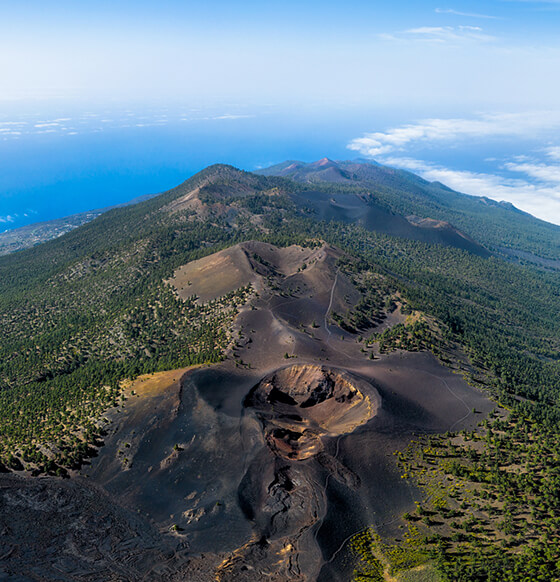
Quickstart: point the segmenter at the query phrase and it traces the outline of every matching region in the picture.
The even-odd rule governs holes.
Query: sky
[[[169,186],[213,160],[237,163],[247,169],[300,156],[363,157],[410,170],[464,192],[508,201],[542,219],[560,224],[560,0],[497,0],[456,2],[288,0],[282,2],[157,0],[0,1],[0,230],[47,216],[48,199],[53,201],[51,214],[83,209]],[[54,204],[58,192],[64,192],[64,204]],[[73,187],[85,194],[70,196]]]

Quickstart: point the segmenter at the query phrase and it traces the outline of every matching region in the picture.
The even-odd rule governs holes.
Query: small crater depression
[[[379,394],[372,385],[344,371],[316,365],[294,365],[276,371],[262,379],[251,391],[245,400],[245,406],[254,410],[262,423],[266,441],[271,450],[278,456],[291,460],[303,460],[319,454],[323,448],[322,437],[333,437],[352,432],[359,426],[364,424],[377,414],[381,401]]]

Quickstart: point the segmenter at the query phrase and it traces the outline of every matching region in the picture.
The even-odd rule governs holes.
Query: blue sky
[[[254,102],[269,101],[287,103],[314,102],[318,104],[375,102],[382,106],[408,103],[448,107],[493,107],[550,106],[559,84],[553,69],[560,61],[558,33],[560,2],[510,1],[471,2],[347,1],[224,2],[154,1],[61,1],[37,2],[23,0],[19,2],[0,2],[1,95],[5,97],[69,95],[108,98],[167,98],[176,94],[194,99],[240,99]]]
[[[0,145],[19,143],[18,150],[24,158],[27,144],[50,135],[66,139],[116,128],[169,127],[194,121],[235,121],[236,131],[256,136],[252,120],[261,120],[261,152],[243,159],[248,170],[266,161],[275,162],[280,151],[271,146],[280,126],[294,129],[294,153],[316,152],[317,137],[330,127],[332,139],[325,138],[324,154],[335,157],[369,157],[411,170],[465,192],[507,200],[544,219],[560,223],[560,1],[500,0],[482,2],[344,1],[224,2],[155,1],[0,1]],[[15,224],[17,187],[0,183],[0,226]],[[298,124],[307,129],[311,146],[302,149]],[[62,156],[51,163],[60,168],[59,175],[70,174]],[[0,168],[16,162],[0,148]],[[31,181],[21,187],[28,192],[38,183]],[[185,171],[197,170],[196,164],[180,168]],[[224,149],[221,161],[230,161]],[[204,146],[212,153],[208,138]]]

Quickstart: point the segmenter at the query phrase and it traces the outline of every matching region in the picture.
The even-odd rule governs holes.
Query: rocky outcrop
[[[316,579],[321,562],[315,527],[324,517],[327,509],[326,486],[331,478],[353,491],[360,487],[360,478],[332,454],[335,447],[331,440],[352,432],[376,415],[380,405],[380,397],[372,385],[344,371],[317,365],[301,364],[280,369],[263,378],[250,392],[244,402],[246,411],[255,414],[261,425],[266,446],[251,464],[240,484],[238,492],[239,503],[248,519],[253,523],[253,537],[251,541],[231,554],[218,571],[217,580],[309,580]],[[247,564],[255,564],[258,570],[248,569]]]

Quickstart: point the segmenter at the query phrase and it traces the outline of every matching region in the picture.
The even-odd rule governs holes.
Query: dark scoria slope
[[[419,221],[414,217],[406,218],[387,209],[370,196],[362,193],[323,191],[318,184],[315,188],[291,195],[296,204],[317,219],[328,222],[333,221],[360,225],[371,231],[392,236],[396,236],[431,244],[438,244],[458,248],[483,257],[488,257],[490,252],[471,238],[454,228],[450,224],[440,221]]]
[[[438,182],[429,182],[410,172],[367,161],[333,161],[325,158],[311,163],[289,161],[258,171],[263,175],[284,177],[303,183],[321,186],[326,183],[336,187],[348,187],[360,192],[367,192],[372,198],[374,203],[402,217],[418,217],[449,223],[482,244],[498,251],[507,248],[509,256],[516,256],[521,259],[539,262],[537,258],[560,260],[560,227],[535,218],[506,202],[497,202],[485,197],[476,197],[459,193]],[[438,228],[446,227],[440,223]]]
[[[354,188],[331,191],[289,180],[246,173],[226,165],[211,166],[169,192],[133,206],[109,211],[93,221],[57,239],[22,252],[0,258],[0,403],[4,414],[0,423],[6,436],[0,444],[0,462],[10,465],[12,454],[23,455],[22,442],[35,441],[27,456],[45,468],[50,450],[56,450],[55,466],[72,466],[75,462],[74,432],[89,418],[98,414],[107,403],[115,402],[119,379],[142,373],[220,359],[227,340],[224,330],[233,312],[180,303],[164,283],[178,266],[237,243],[253,239],[288,245],[321,238],[359,255],[396,276],[419,296],[423,308],[433,311],[456,331],[469,335],[474,348],[485,351],[483,361],[493,361],[494,348],[487,347],[487,337],[498,322],[531,357],[554,358],[557,350],[555,277],[514,269],[499,261],[477,257],[453,248],[468,240],[456,233],[455,245],[430,245],[375,234],[390,222],[387,211],[362,198]],[[412,225],[402,217],[389,213],[395,230],[399,226],[435,234],[439,229]],[[49,422],[39,424],[29,420],[45,408],[58,422],[55,434]],[[534,380],[525,381],[524,395],[535,393]],[[85,442],[95,442],[93,426]],[[492,326],[485,312],[492,309]],[[362,232],[361,225],[369,226],[372,232]],[[42,443],[55,443],[42,450]],[[78,456],[88,453],[85,445]]]
[[[332,198],[342,206],[365,191],[363,185],[297,183],[286,178],[258,176],[221,165],[210,167],[173,190],[133,207],[114,210],[54,241],[0,259],[0,469],[19,473],[0,477],[2,524],[0,576],[9,579],[206,581],[211,580],[350,580],[353,567],[347,541],[370,525],[381,534],[401,537],[402,513],[413,509],[421,494],[402,474],[392,453],[404,450],[414,434],[444,433],[474,426],[494,404],[428,353],[428,349],[474,375],[514,412],[491,436],[501,455],[476,464],[496,472],[491,480],[507,493],[507,512],[486,517],[498,523],[509,516],[514,533],[503,545],[490,535],[475,565],[478,571],[496,563],[494,555],[513,564],[508,571],[530,563],[513,542],[522,538],[534,551],[539,571],[558,573],[558,524],[553,517],[557,494],[558,423],[560,419],[560,274],[478,255],[450,246],[388,236],[363,227],[361,213],[320,217]],[[450,569],[475,548],[479,538],[457,535],[452,546],[437,545]],[[509,446],[526,447],[525,435],[544,448],[526,452],[543,464],[535,468],[522,462],[509,472]],[[414,518],[423,534],[454,535],[435,521]],[[464,477],[479,475],[468,469],[473,453],[455,469]],[[546,552],[540,549],[542,520],[546,520]],[[466,533],[471,514],[460,512],[460,526]],[[411,207],[402,217],[416,213],[419,230],[424,216]],[[473,581],[468,573],[447,580]]]

